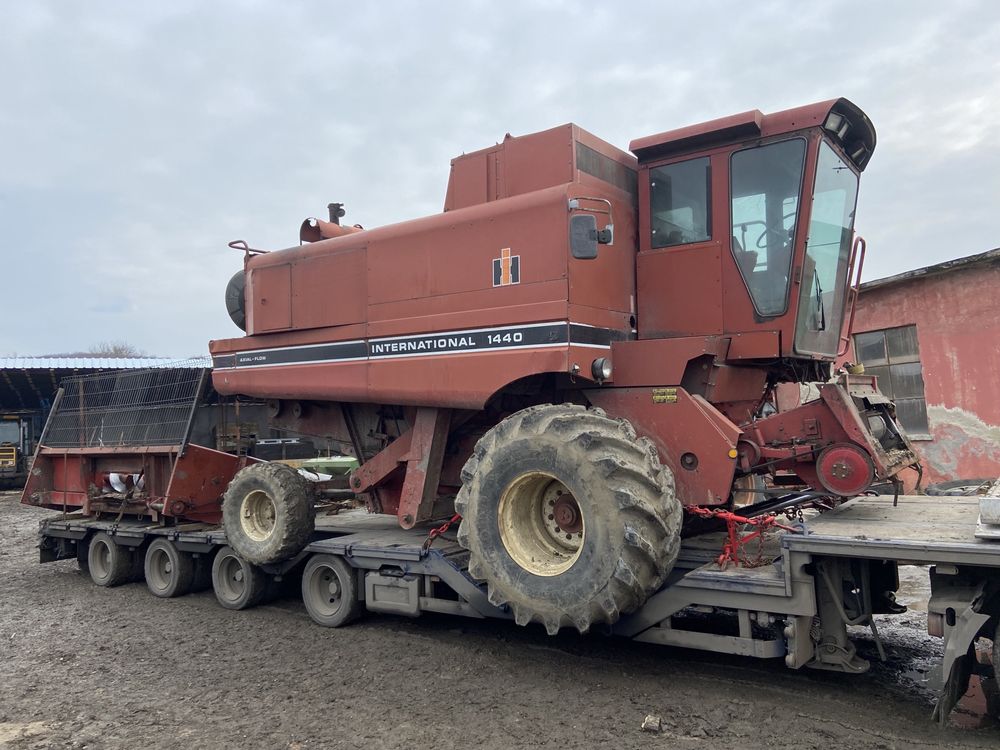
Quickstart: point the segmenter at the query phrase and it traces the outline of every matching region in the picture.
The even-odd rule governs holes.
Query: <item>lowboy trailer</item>
[[[806,517],[788,530],[776,529],[741,546],[742,564],[720,564],[718,551],[728,532],[712,532],[685,540],[670,579],[637,611],[619,620],[608,631],[632,640],[761,658],[783,659],[788,667],[864,673],[871,664],[857,653],[847,626],[867,626],[881,653],[884,646],[872,615],[903,612],[892,596],[898,586],[897,565],[926,566],[933,592],[928,607],[928,632],[944,639],[944,656],[935,674],[939,693],[934,718],[943,724],[968,687],[972,673],[995,681],[1000,663],[1000,546],[975,537],[979,509],[977,498],[956,498],[867,496],[852,500],[828,512]],[[301,576],[302,600],[311,618],[320,625],[337,628],[355,620],[365,611],[413,617],[429,611],[476,618],[514,619],[510,607],[491,603],[486,587],[468,572],[469,555],[448,528],[400,528],[394,517],[357,510],[318,518],[313,539],[298,555],[280,564],[257,566],[245,561],[229,547],[222,526],[198,523],[164,526],[135,518],[94,518],[71,512],[43,520],[40,529],[40,561],[77,558],[98,585],[114,585],[143,577],[154,596],[173,596],[211,585],[221,606],[240,611],[267,600],[276,583],[289,576]],[[976,640],[993,639],[992,667],[976,660]],[[684,627],[693,612],[700,617],[696,630]],[[704,613],[715,613],[712,629],[705,629]],[[754,566],[748,555],[768,562]]]

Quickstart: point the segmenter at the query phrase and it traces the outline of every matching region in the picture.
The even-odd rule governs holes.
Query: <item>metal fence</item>
[[[62,393],[50,414],[43,441],[47,447],[90,448],[128,446],[166,446],[183,444],[187,436],[196,405],[202,397],[208,377],[209,370],[192,362],[179,362],[175,367],[138,370],[112,371],[63,379],[61,386]]]

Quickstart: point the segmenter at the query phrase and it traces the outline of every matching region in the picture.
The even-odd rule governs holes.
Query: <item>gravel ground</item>
[[[345,629],[327,630],[315,626],[293,597],[242,613],[223,610],[209,591],[174,600],[156,600],[139,583],[108,590],[94,587],[72,561],[37,565],[36,522],[49,512],[20,506],[14,493],[0,496],[0,747],[17,748],[372,748],[665,748],[809,748],[998,747],[997,725],[966,710],[957,723],[981,727],[940,729],[930,721],[930,695],[919,686],[919,676],[929,662],[925,653],[940,646],[922,633],[923,619],[917,612],[886,632],[892,661],[863,676],[787,670],[780,664],[565,633],[551,639],[539,629],[437,616],[415,620],[373,615]],[[663,717],[663,732],[654,735],[639,729],[647,713]]]

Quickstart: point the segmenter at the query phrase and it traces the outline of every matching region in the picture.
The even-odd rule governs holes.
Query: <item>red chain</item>
[[[748,518],[729,511],[716,509],[689,506],[684,509],[690,513],[703,517],[724,520],[727,524],[727,540],[723,547],[723,551],[717,559],[717,563],[723,570],[731,563],[738,567],[742,564],[740,554],[742,550],[750,541],[757,540],[762,544],[763,534],[768,530],[774,528],[780,529],[793,533],[801,533],[801,529],[779,523],[775,515],[767,515],[755,518]],[[757,528],[753,533],[741,536],[737,529],[737,525],[748,525]],[[762,564],[764,560],[760,559],[752,565],[743,561],[747,566],[754,566]]]
[[[434,539],[448,531],[453,524],[461,520],[462,516],[458,513],[455,513],[450,520],[438,527],[432,528],[422,545],[422,549],[425,551],[429,549],[433,543]]]

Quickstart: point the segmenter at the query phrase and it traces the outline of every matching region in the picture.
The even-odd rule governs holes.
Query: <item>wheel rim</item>
[[[147,578],[147,582],[151,583],[156,590],[164,590],[170,587],[173,578],[174,570],[174,566],[169,554],[162,548],[157,547],[149,552],[149,565],[146,574]]]
[[[247,536],[255,541],[264,541],[270,537],[274,531],[276,510],[275,503],[267,493],[261,490],[254,490],[247,494],[242,501],[240,511],[240,518],[242,530]]]
[[[763,481],[756,475],[747,475],[747,476],[736,478],[733,483],[732,492],[733,506],[737,508],[754,504],[767,499],[767,495],[757,491],[764,488]]]
[[[586,533],[585,520],[576,499],[568,489],[552,475],[542,472],[529,472],[512,481],[502,494],[498,508],[498,523],[502,542],[509,555],[523,569],[537,576],[554,576],[565,572],[579,559]]]
[[[310,575],[307,588],[312,608],[321,616],[328,617],[336,615],[343,605],[343,590],[339,577],[333,567],[329,565],[322,564],[313,569]]]
[[[246,590],[246,570],[241,560],[234,555],[227,555],[221,562],[219,566],[219,583],[220,592],[227,601],[236,601],[240,599]]]
[[[104,540],[100,540],[93,543],[94,554],[90,562],[90,566],[98,578],[104,578],[108,576],[111,565],[111,550],[108,544]]]

